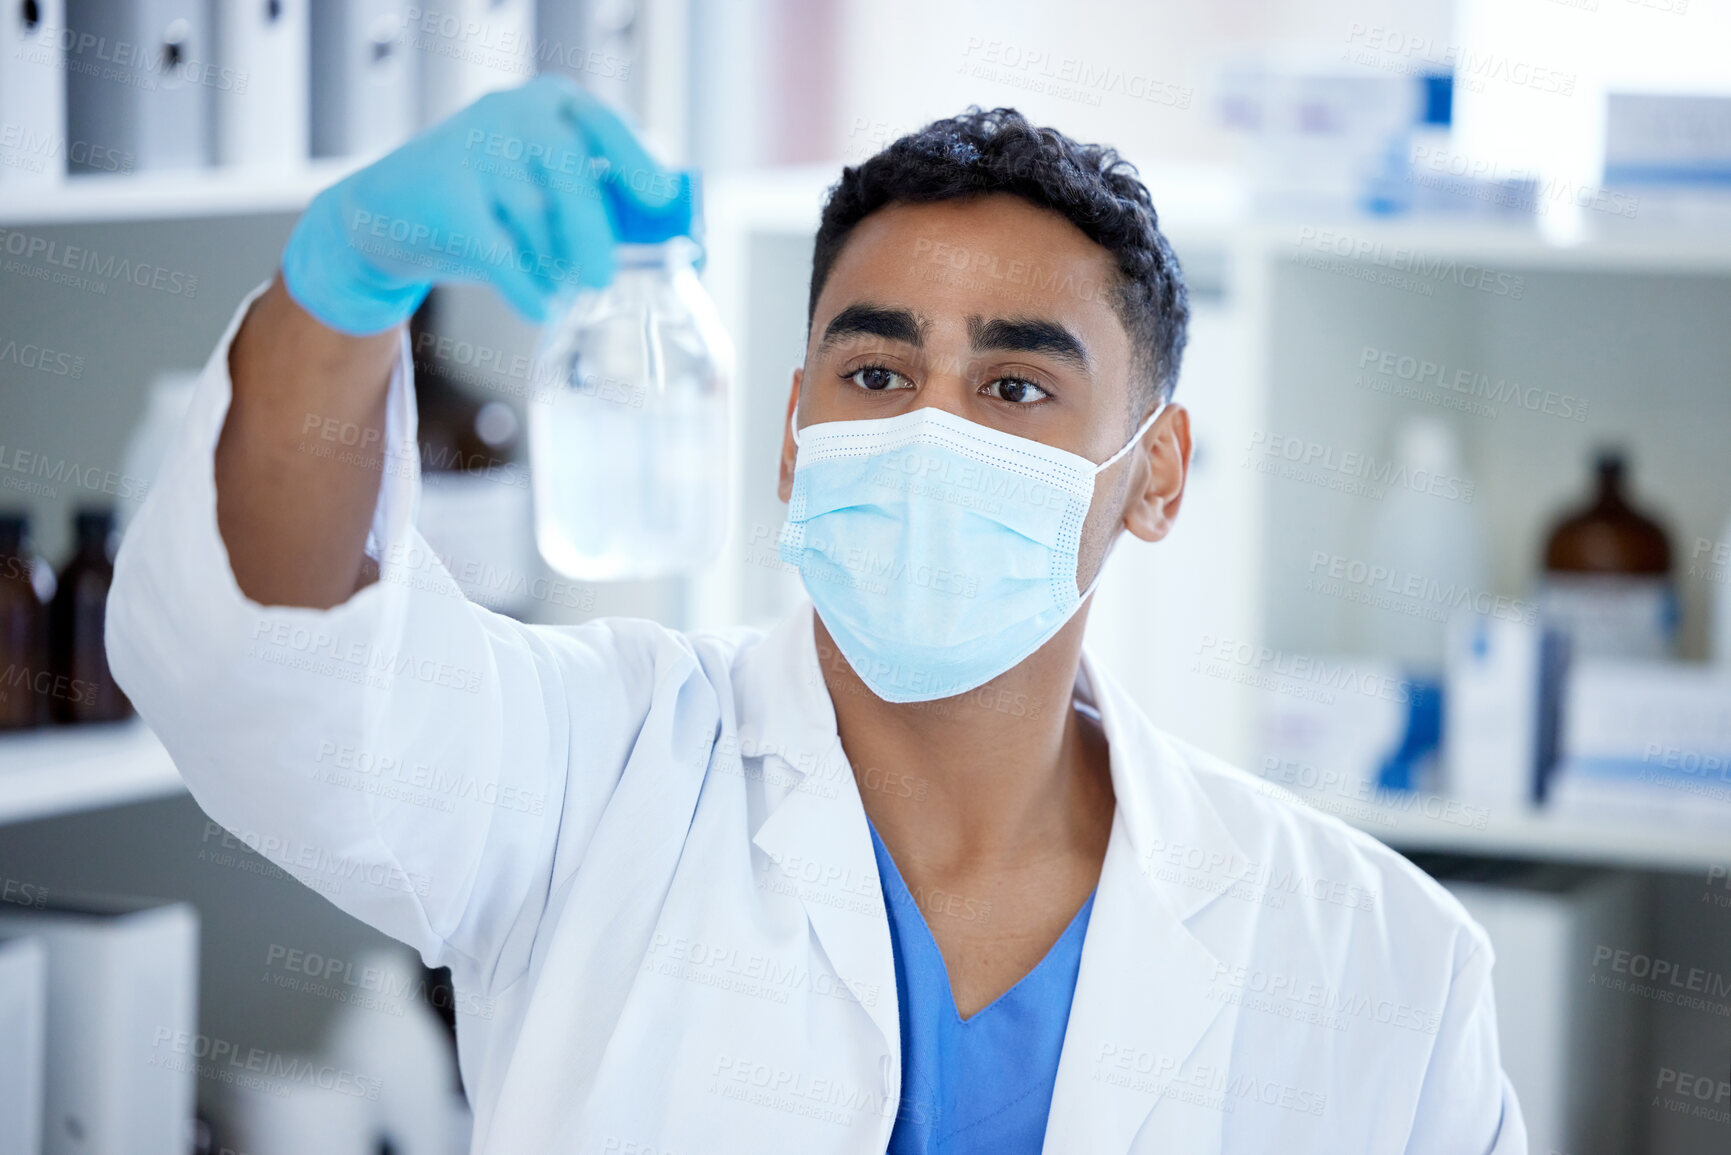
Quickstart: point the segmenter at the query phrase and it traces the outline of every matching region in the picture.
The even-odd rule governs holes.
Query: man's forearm
[[[253,304],[234,339],[228,360],[234,395],[216,449],[214,465],[218,524],[237,582],[247,597],[263,604],[329,608],[347,599],[364,582],[365,546],[386,459],[385,406],[389,381],[401,338],[398,328],[366,337],[352,337],[323,326],[293,302],[279,276]]]

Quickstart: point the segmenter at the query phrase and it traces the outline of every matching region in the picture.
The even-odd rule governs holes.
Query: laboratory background
[[[901,134],[970,106],[1012,106],[1078,140],[1108,143],[1140,169],[1189,282],[1193,326],[1176,393],[1196,431],[1188,501],[1169,540],[1117,548],[1090,613],[1089,646],[1156,722],[1394,847],[1448,886],[1490,933],[1504,1062],[1537,1153],[1706,1155],[1731,1149],[1731,4],[1722,0],[568,0],[232,0],[3,0],[0,20],[0,1155],[66,1152],[451,1155],[469,1148],[451,1026],[459,1012],[445,973],[345,915],[282,869],[292,850],[234,836],[205,817],[106,671],[100,631],[114,552],[171,445],[194,378],[245,292],[267,279],[311,195],[487,91],[562,72],[624,113],[665,165],[698,172],[704,230],[691,269],[723,332],[705,331],[706,387],[673,412],[679,366],[650,381],[628,367],[587,398],[594,422],[549,420],[543,336],[485,289],[439,288],[412,322],[426,540],[471,599],[531,623],[642,615],[679,629],[775,622],[802,596],[798,574],[778,558],[776,476],[790,372],[802,361],[812,242],[826,187]],[[331,773],[435,807],[467,785],[331,748]],[[982,275],[971,253],[933,245],[931,275]],[[352,450],[342,429],[312,428],[325,452]]]

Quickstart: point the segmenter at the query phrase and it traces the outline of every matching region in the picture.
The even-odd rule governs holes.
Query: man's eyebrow
[[[930,325],[910,310],[858,302],[844,308],[827,325],[818,348],[820,353],[847,337],[859,335],[874,336],[919,347]]]
[[[1086,373],[1093,370],[1084,344],[1068,328],[1056,321],[1034,317],[996,318],[987,321],[976,314],[966,318],[973,352],[1002,351],[1040,353],[1071,364]]]

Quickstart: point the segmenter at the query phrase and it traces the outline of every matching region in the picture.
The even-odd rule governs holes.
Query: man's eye
[[[880,366],[865,366],[848,375],[849,379],[862,388],[871,391],[881,391],[900,388],[911,388],[912,384],[901,374]]]
[[[990,383],[987,387],[993,397],[1012,403],[1023,404],[1036,403],[1050,396],[1044,389],[1030,381],[1013,378],[1004,378]]]

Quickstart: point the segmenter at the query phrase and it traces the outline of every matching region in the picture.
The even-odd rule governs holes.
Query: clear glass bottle
[[[603,290],[582,293],[549,326],[541,347],[529,411],[529,447],[538,549],[549,565],[568,577],[586,580],[647,579],[689,572],[717,556],[726,538],[730,496],[728,390],[733,371],[733,347],[693,266],[699,247],[687,237],[656,244],[617,246],[615,280]]]

